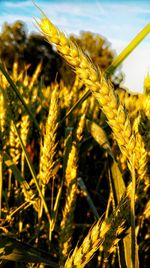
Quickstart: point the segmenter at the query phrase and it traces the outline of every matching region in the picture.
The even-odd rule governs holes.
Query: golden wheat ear
[[[97,100],[102,110],[108,119],[108,123],[112,129],[116,140],[119,146],[122,153],[126,155],[130,162],[130,156],[132,156],[135,144],[135,139],[132,130],[129,118],[124,108],[119,102],[117,97],[111,84],[107,82],[104,76],[101,72],[98,67],[93,64],[92,62],[77,45],[73,43],[73,41],[68,38],[45,16],[37,23],[40,30],[47,40],[56,47],[57,51],[69,64],[74,70],[80,79],[91,91],[93,95]]]

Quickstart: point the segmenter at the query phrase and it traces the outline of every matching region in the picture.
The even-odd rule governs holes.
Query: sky
[[[44,12],[48,16],[52,22],[68,35],[72,33],[78,35],[80,31],[89,31],[100,34],[110,42],[112,50],[115,50],[117,56],[128,44],[150,21],[150,0],[90,0],[75,0],[71,1],[67,0],[35,0],[35,2]],[[138,92],[143,92],[143,82],[147,72],[150,72],[150,33],[128,57],[124,62],[122,66],[122,70],[125,76],[123,85],[131,91]],[[40,18],[41,16],[40,11],[36,8],[31,0],[0,0],[0,32],[4,22],[12,23],[17,20],[21,20],[25,22],[29,32],[38,32],[34,22],[34,18]]]

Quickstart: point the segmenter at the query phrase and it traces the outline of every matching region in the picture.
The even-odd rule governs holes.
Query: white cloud
[[[123,62],[121,65],[121,69],[124,73],[125,77],[124,81],[122,85],[126,87],[130,90],[136,92],[142,92],[143,90],[143,86],[144,78],[146,74],[150,69],[150,35],[149,35],[139,44]],[[118,55],[119,55],[128,44],[128,42],[123,41],[119,39],[113,39],[111,40],[112,46],[116,51]]]
[[[41,8],[52,21],[55,24],[63,31],[68,34],[72,33],[77,34],[82,30],[98,33],[107,38],[112,44],[112,48],[119,54],[135,36],[150,20],[150,2],[140,1],[138,2],[130,1],[126,4],[123,2],[118,3],[96,0],[93,2],[67,2],[63,1],[58,3],[54,1],[45,3],[41,0],[36,0],[36,4]],[[126,80],[125,84],[131,88],[137,90],[141,90],[145,74],[149,66],[147,61],[150,57],[150,50],[149,46],[150,40],[150,35],[140,45],[125,61],[123,65],[123,70],[126,75]],[[0,11],[1,15],[5,10],[9,13],[6,15],[0,16],[0,29],[4,21],[11,23],[18,19],[26,22],[30,31],[38,31],[33,24],[34,22],[33,17],[40,18],[41,15],[38,9],[33,5],[32,1],[28,1],[15,3],[13,2],[5,2],[5,8]]]
[[[134,36],[136,34],[149,22],[148,19],[143,17],[144,13],[148,13],[148,6],[141,3],[136,5],[131,0],[127,5],[118,3],[117,5],[111,2],[110,3],[102,1],[95,1],[90,3],[80,2],[79,3],[73,2],[65,3],[67,2],[60,2],[59,5],[55,3],[45,3],[39,2],[39,6],[44,10],[48,17],[58,26],[63,30],[71,33],[75,32],[76,33],[81,30],[90,31],[96,32],[101,34],[109,39],[116,38],[119,36],[120,40],[129,42]]]
[[[122,69],[125,74],[125,78],[124,85],[130,89],[132,91],[142,92],[143,90],[143,86],[144,78],[146,74],[150,69],[150,47],[148,48],[144,47],[146,48],[136,48],[123,63],[123,67]]]
[[[14,9],[19,8],[33,7],[33,5],[32,1],[17,2],[8,2],[6,0],[5,4],[5,7],[8,8],[14,8],[12,9],[16,8]]]
[[[25,22],[30,22],[34,20],[32,18],[25,15],[21,15],[21,14],[16,17],[16,15],[14,14],[10,14],[12,15],[8,14],[8,15],[4,15],[0,16],[0,20],[2,23],[3,25],[3,22],[9,22],[7,23],[11,22],[15,22],[17,20],[21,20]]]

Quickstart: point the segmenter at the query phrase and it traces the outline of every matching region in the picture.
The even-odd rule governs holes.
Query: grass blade
[[[88,203],[90,208],[93,213],[94,216],[97,221],[100,217],[95,206],[93,201],[90,195],[89,194],[89,193],[85,184],[84,183],[83,179],[80,177],[79,177],[77,181],[78,181],[78,185],[80,188]]]
[[[112,63],[106,70],[106,75],[108,76],[112,74],[115,70],[128,56],[141,42],[150,32],[150,23],[146,25],[137,35],[128,45],[115,59]]]
[[[13,173],[16,180],[20,183],[21,183],[25,180],[24,179],[21,174],[21,173],[17,167],[14,163],[9,155],[5,152],[3,156],[4,162],[7,167],[12,170]]]
[[[35,201],[35,195],[27,181],[25,180],[20,171],[9,155],[5,152],[3,156],[3,158],[4,162],[7,167],[7,168],[11,170],[15,178],[20,184],[22,187],[25,197],[26,202],[32,204],[32,201]],[[34,204],[32,205],[36,208],[38,205],[37,206],[35,202]],[[15,214],[19,209],[16,209],[15,212],[16,210]]]
[[[111,166],[111,171],[112,181],[114,185],[115,193],[117,201],[117,203],[119,203],[121,199],[121,198],[124,193],[126,189],[126,188],[121,172],[116,161],[114,160]]]
[[[131,233],[131,268],[138,268],[139,266],[138,253],[138,249],[136,236],[135,227],[135,199],[136,181],[135,166],[135,160],[133,155],[132,161],[133,162],[129,165],[132,178],[132,184],[131,201]]]
[[[124,181],[120,170],[116,161],[114,160],[111,166],[111,172],[110,177],[112,185],[113,193],[116,205],[120,202],[121,198],[123,195],[126,189]],[[130,228],[129,231],[125,237],[124,236],[123,242],[122,244],[122,240],[119,244],[119,255],[121,266],[122,267],[130,267],[131,261],[131,237]]]
[[[6,260],[22,262],[29,263],[27,262],[34,263],[42,263],[51,267],[57,268],[59,266],[54,262],[53,261],[53,257],[52,257],[46,252],[33,247],[31,245],[24,243],[21,242],[11,237],[10,237],[2,235],[0,237],[0,247],[1,259]]]

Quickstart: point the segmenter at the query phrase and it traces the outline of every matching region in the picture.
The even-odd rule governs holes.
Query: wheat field
[[[53,24],[42,12],[42,18],[36,21],[37,26],[42,35],[50,44],[54,45],[57,51],[75,72],[76,78],[74,84],[66,86],[63,81],[52,83],[48,86],[38,82],[38,78],[43,67],[40,62],[32,77],[27,76],[26,68],[20,70],[16,61],[13,66],[13,71],[11,75],[0,61],[0,220],[0,267],[63,267],[67,268],[78,267],[108,267],[129,268],[148,267],[148,260],[150,247],[149,224],[150,211],[149,192],[150,125],[150,75],[145,76],[143,93],[134,94],[121,88],[115,90],[111,81],[110,76],[117,67],[124,59],[150,31],[150,24],[145,27],[134,41],[122,53],[105,72],[101,71],[84,52],[83,50]]]

